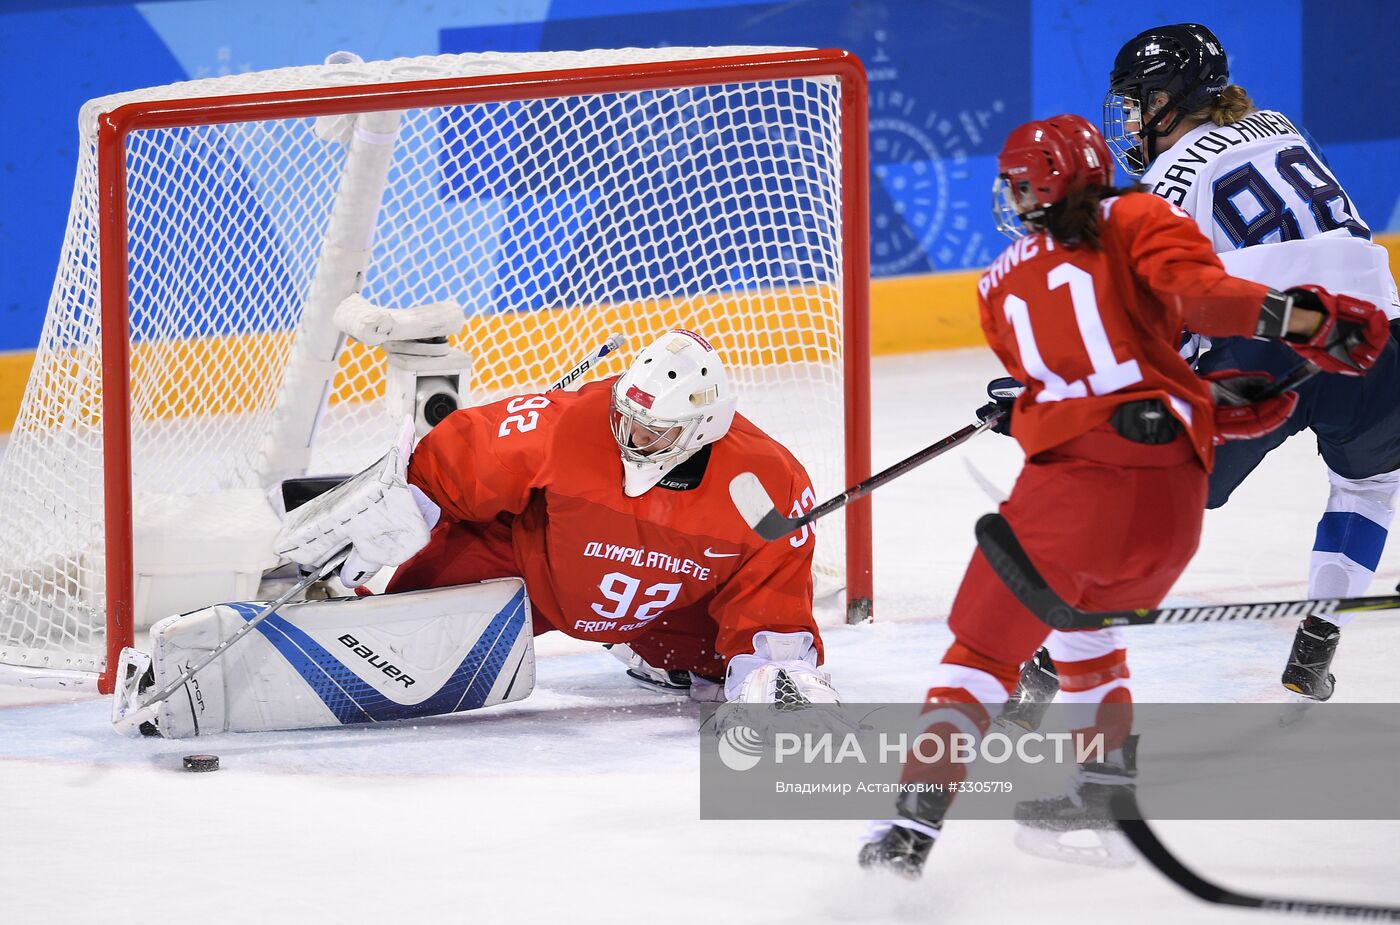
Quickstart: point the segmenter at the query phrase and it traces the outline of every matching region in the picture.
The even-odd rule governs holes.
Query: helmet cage
[[[1134,176],[1140,176],[1148,166],[1143,150],[1140,133],[1142,129],[1142,103],[1136,94],[1118,93],[1110,90],[1104,98],[1102,123],[1104,138],[1114,157],[1127,172]]]
[[[1016,180],[1003,173],[995,180],[992,190],[993,198],[992,211],[997,230],[1013,240],[1023,237],[1028,231],[1039,227],[1047,209],[1038,202],[1032,184],[1026,179]]]
[[[1141,86],[1117,92],[1111,89],[1106,95],[1103,106],[1103,135],[1115,158],[1128,173],[1136,177],[1142,175],[1157,156],[1157,140],[1175,130],[1188,113],[1188,107],[1182,103],[1189,94],[1184,90],[1171,95],[1144,120],[1144,105],[1153,93],[1165,93]],[[1161,124],[1168,114],[1173,115],[1169,122]],[[1136,130],[1129,129],[1133,124],[1138,126]]]
[[[619,394],[618,388],[622,380],[620,376],[612,386],[610,421],[613,435],[624,460],[635,463],[662,463],[684,455],[693,449],[692,442],[695,432],[705,414],[699,413],[681,418],[667,418],[654,415],[636,403]],[[644,445],[638,446],[634,441],[639,431],[652,437]]]

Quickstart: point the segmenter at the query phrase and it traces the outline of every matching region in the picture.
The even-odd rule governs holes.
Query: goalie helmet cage
[[[81,112],[78,173],[60,265],[29,383],[0,472],[0,679],[40,684],[96,682],[109,693],[119,652],[138,628],[172,612],[257,594],[277,522],[266,494],[283,476],[355,472],[383,454],[400,419],[386,413],[384,353],[347,340],[331,319],[337,305],[353,293],[391,310],[451,299],[464,306],[464,328],[451,342],[472,358],[463,397],[472,404],[545,387],[571,361],[617,330],[629,337],[628,355],[671,326],[704,332],[733,371],[742,412],[789,447],[810,471],[819,498],[869,475],[867,92],[861,63],[846,51],[736,47],[449,55],[365,63],[337,54],[326,64],[204,79],[93,100]],[[849,506],[844,527],[819,533],[817,578],[846,587],[848,621],[871,614],[871,538],[868,500]]]

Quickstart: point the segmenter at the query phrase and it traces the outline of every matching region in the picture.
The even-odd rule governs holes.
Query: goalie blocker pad
[[[534,687],[534,658],[530,608],[522,579],[506,578],[470,585],[359,598],[342,598],[289,604],[259,624],[258,629],[200,672],[164,702],[154,724],[166,739],[234,732],[313,728],[424,717],[473,710],[526,698]],[[260,612],[258,603],[228,603],[165,619],[151,628],[153,681],[141,688],[158,691]]]

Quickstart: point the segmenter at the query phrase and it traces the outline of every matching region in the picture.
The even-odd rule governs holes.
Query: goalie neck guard
[[[661,336],[638,355],[629,369],[613,383],[611,403],[611,428],[622,458],[625,495],[636,498],[655,486],[668,472],[726,434],[735,414],[736,400],[724,368],[712,346],[698,335],[678,328]]]

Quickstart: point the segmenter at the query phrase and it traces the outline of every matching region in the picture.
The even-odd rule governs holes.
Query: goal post
[[[384,354],[347,340],[327,318],[352,293],[393,309],[453,298],[467,309],[454,345],[471,357],[470,402],[545,386],[557,365],[618,329],[638,344],[678,323],[702,330],[733,370],[742,411],[788,446],[812,473],[818,501],[870,475],[866,87],[860,61],[842,50],[720,48],[458,55],[271,71],[190,82],[93,101],[80,119],[85,141],[61,265],[32,376],[0,477],[5,531],[47,515],[42,540],[0,543],[0,674],[89,673],[109,692],[119,651],[141,627],[183,605],[257,591],[274,522],[263,495],[279,477],[355,471],[388,445]],[[846,620],[868,619],[872,602],[869,500],[850,505],[842,528],[819,531],[819,571],[846,592]]]

